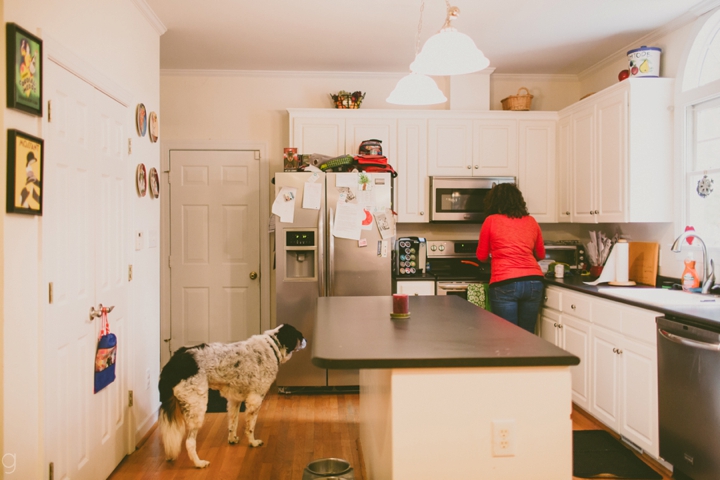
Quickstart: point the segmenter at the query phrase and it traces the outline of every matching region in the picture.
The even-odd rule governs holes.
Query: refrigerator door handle
[[[322,297],[326,296],[325,289],[326,291],[325,282],[325,259],[324,255],[325,241],[325,220],[323,211],[321,210],[318,217],[318,258],[317,262],[318,274],[318,296]]]
[[[720,344],[716,343],[709,343],[690,339],[677,335],[670,333],[662,329],[658,329],[660,335],[670,341],[691,347],[714,351],[720,351]]]
[[[327,276],[328,286],[328,295],[333,297],[334,273],[334,238],[333,234],[334,226],[334,213],[332,208],[328,208],[329,216],[329,233],[328,240],[329,244],[328,259],[328,272]]]

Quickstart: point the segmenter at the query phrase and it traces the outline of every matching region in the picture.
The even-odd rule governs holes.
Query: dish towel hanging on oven
[[[101,314],[102,326],[98,341],[95,362],[94,385],[94,393],[97,393],[114,381],[116,377],[115,372],[115,366],[117,350],[117,339],[115,335],[110,332],[108,317],[108,307],[101,307]]]
[[[489,285],[486,283],[478,283],[474,284],[469,284],[467,290],[467,300],[475,305],[480,307],[488,311],[491,311],[489,299],[488,290]]]

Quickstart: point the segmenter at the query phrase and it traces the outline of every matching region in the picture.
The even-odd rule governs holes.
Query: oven
[[[455,295],[467,300],[468,285],[488,283],[490,278],[490,264],[478,262],[476,255],[478,240],[428,240],[426,245],[427,257],[427,272],[433,275],[436,279],[436,295]]]

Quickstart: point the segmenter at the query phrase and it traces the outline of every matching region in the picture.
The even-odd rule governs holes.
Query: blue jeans
[[[530,332],[535,334],[535,327],[542,300],[543,290],[543,283],[539,280],[523,280],[489,288],[489,297],[493,313]]]

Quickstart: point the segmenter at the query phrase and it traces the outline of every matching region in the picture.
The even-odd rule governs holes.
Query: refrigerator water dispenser
[[[285,272],[285,281],[316,281],[317,261],[315,237],[315,231],[302,230],[304,231],[286,231],[285,258],[286,271]]]

